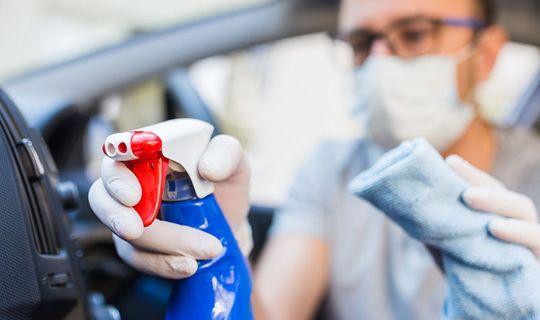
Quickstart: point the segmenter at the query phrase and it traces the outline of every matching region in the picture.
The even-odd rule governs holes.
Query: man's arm
[[[314,237],[284,234],[276,234],[271,236],[255,269],[254,276],[254,308],[257,319],[282,320],[309,319],[313,317],[326,290],[329,280],[329,248],[325,242]]]

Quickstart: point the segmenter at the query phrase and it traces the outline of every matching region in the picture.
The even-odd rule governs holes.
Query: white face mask
[[[389,147],[397,146],[402,141],[422,136],[441,152],[461,136],[473,119],[474,115],[472,106],[461,102],[458,94],[456,73],[458,61],[452,57],[444,56],[426,56],[408,60],[391,56],[375,56],[368,58],[361,68],[355,69],[356,93],[356,102],[353,112],[357,114],[364,114],[368,132],[375,141]]]

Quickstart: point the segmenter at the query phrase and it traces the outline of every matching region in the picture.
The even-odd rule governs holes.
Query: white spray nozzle
[[[209,142],[214,129],[213,126],[203,121],[192,119],[176,119],[163,122],[150,126],[135,130],[138,131],[152,132],[160,138],[162,143],[162,155],[166,158],[173,162],[168,165],[173,170],[178,170],[177,165],[180,165],[187,173],[193,185],[196,194],[198,198],[203,198],[213,192],[213,184],[205,180],[199,175],[198,168],[198,163]]]

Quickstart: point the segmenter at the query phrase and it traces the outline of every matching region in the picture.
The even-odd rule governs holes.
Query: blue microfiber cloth
[[[404,143],[387,153],[370,169],[362,173],[351,182],[350,188],[353,193],[369,202],[398,224],[411,236],[440,251],[448,289],[442,314],[444,319],[534,319],[540,316],[540,265],[533,254],[526,248],[497,240],[489,234],[487,227],[488,223],[498,217],[493,214],[475,211],[466,206],[460,196],[467,187],[466,182],[456,175],[432,146],[422,139]]]

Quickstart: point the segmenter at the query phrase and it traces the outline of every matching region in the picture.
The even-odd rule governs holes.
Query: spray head
[[[197,198],[203,198],[213,192],[213,184],[201,178],[198,172],[198,163],[211,137],[214,127],[205,122],[192,119],[178,119],[162,122],[154,125],[131,131],[113,134],[108,137],[102,147],[104,154],[116,161],[122,161],[135,175],[141,184],[142,194],[141,200],[134,207],[141,217],[145,226],[151,225],[159,211],[167,171],[178,172],[186,172],[192,184]]]

